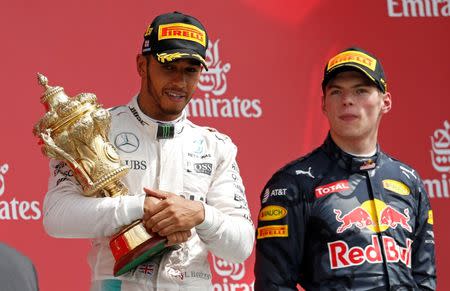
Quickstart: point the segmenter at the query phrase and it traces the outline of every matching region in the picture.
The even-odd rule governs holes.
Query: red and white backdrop
[[[327,132],[327,123],[320,110],[322,70],[326,60],[339,50],[352,45],[363,47],[379,56],[387,73],[388,87],[393,97],[393,109],[383,120],[379,141],[384,150],[416,168],[425,181],[434,211],[438,272],[438,290],[450,290],[450,278],[445,275],[450,266],[448,223],[450,219],[450,107],[449,81],[450,71],[450,7],[449,0],[388,0],[370,1],[354,0],[332,1],[307,0],[303,1],[249,0],[208,1],[61,1],[52,0],[33,1],[2,1],[0,12],[1,41],[0,52],[2,98],[0,108],[0,239],[30,257],[36,265],[42,290],[88,290],[90,275],[86,259],[90,242],[79,239],[53,239],[44,232],[42,224],[42,205],[48,177],[47,158],[43,157],[31,129],[45,111],[39,101],[42,91],[36,80],[36,72],[45,73],[53,85],[62,85],[70,96],[83,92],[94,92],[105,107],[126,103],[139,89],[139,80],[135,67],[135,55],[139,52],[145,27],[157,14],[177,10],[194,15],[202,21],[208,29],[211,41],[208,56],[210,70],[204,74],[189,110],[193,122],[214,127],[231,136],[239,149],[238,158],[253,218],[256,223],[259,206],[259,193],[271,174],[287,162],[308,152],[322,142]],[[254,254],[243,264],[230,264],[218,258],[211,257],[215,291],[252,290]]]

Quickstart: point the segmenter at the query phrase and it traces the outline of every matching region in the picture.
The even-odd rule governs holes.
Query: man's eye
[[[340,94],[340,90],[332,90],[328,93],[331,95],[339,95]]]
[[[368,92],[367,90],[363,88],[360,88],[356,90],[356,93],[359,95],[364,94]]]
[[[173,70],[173,66],[171,65],[165,65],[163,66],[164,70],[168,70],[169,71]]]
[[[186,68],[186,71],[190,73],[196,73],[200,71],[200,68],[194,67],[190,67]]]

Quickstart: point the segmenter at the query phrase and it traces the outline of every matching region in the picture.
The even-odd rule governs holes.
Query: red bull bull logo
[[[389,228],[395,229],[399,226],[409,232],[412,232],[412,229],[408,222],[410,221],[409,211],[408,207],[402,212],[398,210],[378,199],[366,201],[359,206],[351,210],[347,214],[342,214],[342,211],[338,209],[334,209],[334,213],[336,214],[336,220],[341,223],[335,232],[341,233],[354,227],[361,229],[366,228],[374,232],[382,232]]]
[[[329,256],[331,269],[337,269],[360,265],[364,263],[372,263],[370,264],[381,263],[384,261],[381,250],[383,248],[386,260],[389,263],[396,263],[401,262],[411,269],[411,251],[412,239],[406,239],[406,246],[404,247],[399,245],[392,237],[386,236],[381,236],[382,244],[380,244],[380,240],[377,235],[372,235],[371,239],[371,243],[363,248],[359,246],[349,247],[347,243],[341,240],[329,243],[328,244]]]
[[[391,206],[387,206],[381,213],[380,217],[380,221],[381,225],[387,225],[390,227],[395,229],[398,226],[400,226],[409,232],[412,232],[411,226],[408,223],[410,219],[409,214],[409,209],[404,209],[404,214],[398,211],[392,207]]]
[[[341,210],[335,209],[333,210],[336,215],[336,220],[342,223],[337,230],[337,233],[341,233],[353,226],[355,226],[360,229],[364,228],[370,225],[375,225],[369,213],[361,207],[357,207],[348,213],[343,216]]]

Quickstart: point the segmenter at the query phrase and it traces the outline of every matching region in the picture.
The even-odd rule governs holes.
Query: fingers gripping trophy
[[[109,141],[108,137],[111,120],[109,112],[100,106],[95,95],[91,93],[81,93],[72,98],[66,95],[63,88],[58,86],[53,87],[48,85],[48,79],[43,75],[38,73],[38,81],[45,91],[41,98],[41,103],[46,107],[46,113],[35,126],[33,132],[39,139],[43,154],[51,158],[64,161],[73,169],[75,178],[80,184],[84,195],[90,197],[113,197],[127,194],[129,189],[119,180],[128,173],[129,168],[122,163],[115,149]],[[136,220],[111,238],[110,247],[115,260],[113,275],[118,276],[132,269],[152,257],[166,250],[165,245],[166,239],[154,233],[149,234],[140,220]]]

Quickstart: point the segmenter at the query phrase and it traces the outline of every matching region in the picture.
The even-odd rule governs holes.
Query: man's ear
[[[321,106],[323,114],[324,113],[326,113],[325,100],[325,96],[323,95],[321,99],[322,101]]]
[[[392,107],[392,101],[391,94],[389,92],[385,92],[387,93],[383,94],[383,98],[382,113],[384,113],[384,114],[390,111]]]
[[[146,77],[148,65],[147,64],[148,61],[146,57],[141,54],[138,54],[136,57],[136,66],[138,74],[142,77]]]

